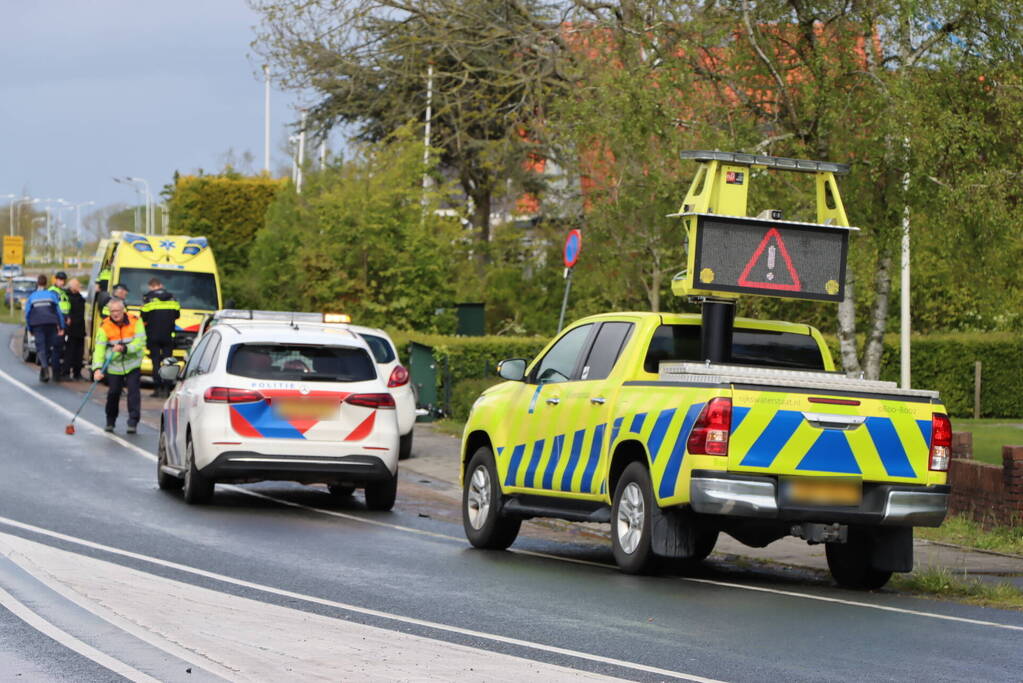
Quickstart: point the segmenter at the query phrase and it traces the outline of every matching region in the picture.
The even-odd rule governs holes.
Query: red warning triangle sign
[[[792,262],[781,235],[777,229],[773,228],[767,232],[738,279],[738,286],[786,291],[801,291],[801,284],[799,276]],[[780,267],[778,256],[784,264],[784,272]],[[756,266],[757,274],[751,279],[751,274]],[[762,267],[757,265],[763,260]]]

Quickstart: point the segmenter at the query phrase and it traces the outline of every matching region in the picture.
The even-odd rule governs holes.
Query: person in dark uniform
[[[58,297],[59,303],[59,312],[63,319],[62,332],[53,338],[51,347],[47,349],[47,355],[51,362],[54,374],[54,381],[60,381],[65,375],[62,366],[65,350],[65,335],[68,329],[70,308],[70,300],[66,289],[67,277],[66,272],[60,271],[53,276],[53,284],[47,289]]]
[[[98,293],[96,298],[97,304],[103,317],[108,317],[109,313],[107,306],[109,302],[112,298],[118,298],[125,302],[128,294],[128,288],[123,283],[118,283],[113,286],[112,292],[103,290]]]
[[[161,281],[154,276],[148,283],[149,290],[142,298],[141,316],[146,329],[147,344],[153,369],[152,374],[154,385],[153,397],[168,397],[171,389],[160,377],[158,370],[163,359],[172,355],[175,325],[180,313],[180,304],[171,293],[164,289]]]
[[[68,281],[67,286],[69,305],[68,325],[66,331],[65,354],[63,368],[64,376],[72,380],[82,380],[87,379],[82,373],[85,333],[85,300],[81,294],[81,284],[75,277]]]

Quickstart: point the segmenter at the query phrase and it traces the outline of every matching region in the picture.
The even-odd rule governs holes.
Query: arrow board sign
[[[692,271],[693,287],[698,290],[839,302],[843,300],[848,246],[849,227],[703,214],[697,214],[695,266]]]

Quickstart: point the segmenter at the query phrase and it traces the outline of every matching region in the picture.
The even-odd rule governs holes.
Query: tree
[[[287,87],[312,89],[320,100],[310,109],[307,127],[322,134],[336,126],[352,126],[362,141],[380,141],[410,121],[424,121],[427,107],[431,106],[431,144],[440,150],[440,168],[455,177],[471,208],[467,214],[479,242],[486,244],[491,239],[491,217],[495,200],[512,187],[512,196],[538,180],[522,164],[534,146],[532,130],[543,111],[551,84],[559,81],[552,47],[560,42],[560,24],[552,8],[537,0],[423,0],[413,3],[396,0],[317,0],[299,3],[283,0],[252,0],[252,6],[262,15],[262,25],[254,46],[273,65]],[[475,250],[485,262],[487,249]]]

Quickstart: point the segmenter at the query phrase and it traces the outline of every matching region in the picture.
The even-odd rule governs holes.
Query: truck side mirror
[[[509,359],[501,361],[498,365],[497,370],[499,376],[505,379],[513,381],[521,381],[524,379],[526,366],[527,363],[525,359]]]

